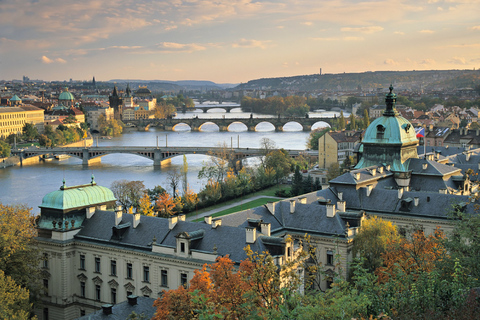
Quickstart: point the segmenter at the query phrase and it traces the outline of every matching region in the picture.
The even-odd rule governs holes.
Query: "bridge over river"
[[[83,164],[87,166],[93,163],[97,163],[101,161],[101,157],[111,154],[132,154],[144,157],[153,160],[154,167],[160,168],[162,161],[181,155],[196,154],[213,155],[225,152],[225,148],[221,147],[150,147],[128,146],[98,146],[96,147],[64,147],[48,148],[26,149],[13,149],[12,154],[20,156],[21,165],[23,159],[34,157],[40,157],[62,155],[67,155],[81,159]],[[247,148],[227,148],[227,151],[231,154],[230,161],[235,162],[239,160],[251,157],[257,157],[262,155],[263,149]],[[286,150],[293,159],[301,155],[313,157],[319,156],[316,151],[294,150]]]
[[[302,126],[303,131],[310,131],[312,127],[315,123],[322,122],[328,123],[330,125],[335,118],[321,118],[299,117],[284,117],[262,118],[201,118],[195,117],[197,118],[171,119],[143,119],[126,121],[127,124],[131,124],[140,127],[144,127],[148,129],[148,127],[153,126],[165,131],[174,131],[175,127],[180,124],[185,124],[189,126],[192,131],[201,131],[202,126],[207,123],[213,123],[217,125],[220,131],[229,131],[229,126],[234,123],[241,123],[245,125],[248,131],[256,131],[256,127],[258,124],[267,122],[272,124],[277,132],[283,131],[284,124],[295,122]]]

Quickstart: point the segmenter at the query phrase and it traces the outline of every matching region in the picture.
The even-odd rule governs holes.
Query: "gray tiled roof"
[[[156,311],[156,307],[152,306],[155,300],[154,298],[141,297],[137,297],[137,305],[131,305],[126,301],[120,303],[113,306],[112,310],[112,314],[104,314],[103,309],[93,313],[76,319],[79,320],[101,320],[105,319],[112,320],[125,320],[128,316],[134,312],[139,315],[143,314],[145,317],[145,319],[151,319],[154,315]]]

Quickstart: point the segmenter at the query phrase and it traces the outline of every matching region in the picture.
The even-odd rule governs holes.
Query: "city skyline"
[[[0,12],[0,79],[21,79],[24,74],[32,79],[57,80],[91,80],[93,76],[101,82],[112,79],[177,80],[208,80],[220,83],[240,83],[254,79],[320,73],[332,73],[395,70],[469,69],[480,67],[480,22],[477,15],[480,4],[478,0],[391,1],[378,1],[362,2],[343,0],[321,1],[279,1],[275,2],[246,0],[232,1],[219,0],[214,2],[197,0],[164,2],[160,1],[108,1],[88,0],[80,3],[72,1],[15,1],[3,0]]]

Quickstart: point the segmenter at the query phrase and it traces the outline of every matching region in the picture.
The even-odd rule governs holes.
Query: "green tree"
[[[369,272],[374,272],[375,270],[383,265],[382,254],[386,251],[389,241],[396,240],[399,238],[396,226],[392,224],[392,222],[384,220],[375,216],[363,221],[359,232],[354,241],[353,253],[354,257],[358,255],[363,258],[363,262],[362,266]]]
[[[139,206],[139,202],[141,198],[144,194],[146,190],[145,186],[142,181],[129,181],[124,179],[120,180],[113,181],[110,188],[114,194],[116,198],[118,203],[123,206],[125,213],[128,208],[133,207],[137,209]]]
[[[9,157],[11,152],[11,148],[9,144],[3,141],[0,141],[0,156],[3,157]]]
[[[294,196],[299,195],[304,193],[303,184],[303,178],[302,174],[301,174],[298,166],[295,166],[295,168],[294,175],[292,180],[291,195]]]
[[[338,120],[338,129],[340,130],[344,130],[345,128],[345,120],[344,115],[342,110],[340,113],[340,116]]]
[[[318,128],[311,131],[309,136],[307,140],[307,148],[314,150],[318,150],[319,140],[324,134],[330,131],[330,128]]]
[[[333,163],[328,167],[326,179],[329,181],[341,175],[341,169],[338,163],[336,162],[334,163]]]
[[[183,155],[183,162],[181,170],[182,180],[183,193],[184,195],[187,193],[188,187],[188,181],[187,177],[188,171],[188,164],[187,160],[186,155]]]
[[[23,135],[23,139],[27,141],[31,141],[32,140],[37,139],[37,138],[39,134],[37,129],[33,124],[29,123],[25,123],[23,128],[22,129]]]
[[[30,313],[32,310],[32,306],[29,300],[29,291],[25,288],[23,288],[17,284],[15,282],[11,277],[5,275],[5,273],[0,269],[0,317],[3,319],[22,320],[26,320],[30,319]]]
[[[265,163],[267,168],[271,168],[275,170],[275,175],[276,183],[279,184],[281,179],[287,176],[291,171],[292,161],[288,152],[283,149],[278,149],[280,150],[275,150],[267,154]]]
[[[214,152],[209,152],[210,157],[208,162],[204,162],[202,168],[199,172],[198,177],[199,179],[203,179],[212,180],[219,183],[223,182],[226,176],[229,166],[229,162],[232,156],[231,152],[225,143],[218,145],[220,149]]]
[[[370,124],[369,114],[367,109],[364,110],[363,124],[363,128],[367,128]]]
[[[349,122],[348,126],[349,130],[356,130],[357,128],[356,119],[353,113],[351,113],[349,117]]]

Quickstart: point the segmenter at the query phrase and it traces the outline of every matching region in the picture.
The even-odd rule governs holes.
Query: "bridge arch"
[[[274,131],[276,130],[275,125],[271,122],[267,120],[263,121],[262,121],[255,125],[254,130],[250,130],[253,131],[257,131],[261,132],[265,131],[266,132],[270,131]]]
[[[190,125],[184,122],[183,122],[175,124],[172,128],[172,131],[192,131],[192,129]]]
[[[248,131],[248,126],[244,123],[240,121],[233,121],[227,125],[227,130],[233,132],[239,132]]]
[[[311,129],[312,131],[317,129],[324,128],[331,128],[331,125],[328,123],[324,121],[317,121],[319,122],[315,122],[311,127]]]
[[[201,124],[196,131],[217,132],[215,131],[227,131],[225,130],[221,130],[220,126],[217,124],[211,121],[206,121]],[[215,126],[217,130],[214,130]]]
[[[285,123],[282,128],[282,131],[294,132],[303,130],[303,126],[297,121],[289,121]]]

